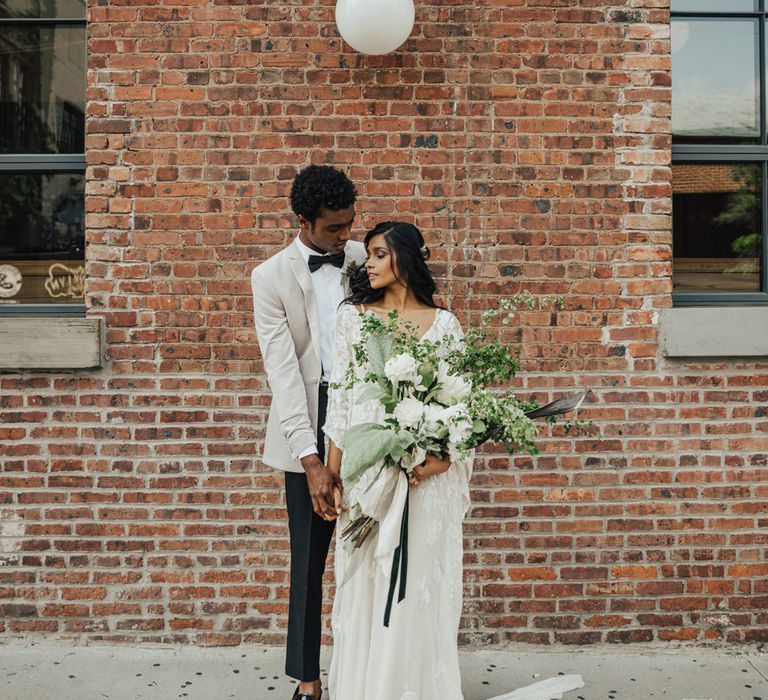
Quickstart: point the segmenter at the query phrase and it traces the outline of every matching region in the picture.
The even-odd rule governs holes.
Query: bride
[[[404,470],[391,468],[369,469],[343,494],[337,492],[336,591],[332,614],[334,646],[329,676],[330,700],[462,700],[457,640],[462,604],[463,519],[469,505],[469,482],[474,454],[470,452],[465,460],[453,461],[431,455],[406,478]],[[378,400],[361,400],[365,381],[345,382],[348,366],[361,381],[370,369],[353,362],[353,347],[360,339],[363,320],[368,313],[384,318],[396,310],[399,324],[411,324],[421,339],[435,342],[449,337],[458,343],[463,333],[456,317],[433,301],[436,285],[425,262],[429,255],[420,230],[407,222],[385,222],[368,232],[364,241],[368,256],[365,266],[350,284],[351,293],[337,314],[332,380],[324,433],[329,440],[328,466],[340,475],[344,457],[341,447],[346,429],[361,423],[381,423],[386,413]],[[384,503],[377,529],[358,550],[341,536],[350,519],[345,503],[363,501]],[[580,674],[554,676],[498,696],[490,700],[548,700],[585,685]],[[398,575],[392,561],[400,554],[401,526],[407,529],[407,583],[404,597],[393,599],[391,583]]]
[[[402,470],[391,470],[394,480],[409,481],[407,589],[404,599],[391,605],[387,627],[384,623],[396,540],[383,534],[393,524],[381,521],[377,533],[358,550],[340,537],[349,516],[340,506],[335,558],[337,587],[332,616],[334,647],[329,676],[330,700],[462,700],[457,641],[462,605],[462,521],[468,507],[472,458],[457,462],[427,454],[424,464],[414,469],[409,479]],[[363,314],[375,314],[383,318],[395,310],[399,323],[412,323],[421,339],[436,341],[447,335],[459,338],[462,330],[454,314],[438,306],[433,298],[436,286],[426,263],[429,253],[420,230],[409,223],[385,222],[368,232],[364,241],[368,255],[364,272],[357,276],[350,296],[337,315],[333,374],[325,430],[329,442],[328,465],[338,473],[344,458],[341,448],[345,430],[356,423],[381,422],[385,410],[378,401],[357,402],[358,382],[353,389],[333,388],[334,384],[341,385],[352,357],[352,346],[359,340]],[[366,489],[366,476],[374,476],[377,470],[370,469],[353,488]],[[400,513],[387,514],[397,520],[394,529],[400,531]],[[355,367],[362,377],[366,368]]]

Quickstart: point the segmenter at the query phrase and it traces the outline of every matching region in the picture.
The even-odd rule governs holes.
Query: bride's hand
[[[333,492],[334,498],[334,503],[336,510],[337,517],[348,510],[347,506],[344,505],[343,500],[343,488],[340,486],[334,486]]]
[[[425,479],[445,472],[450,468],[451,464],[450,459],[444,456],[439,458],[428,452],[424,464],[418,466],[414,468],[409,476],[409,484],[412,486],[417,486]]]

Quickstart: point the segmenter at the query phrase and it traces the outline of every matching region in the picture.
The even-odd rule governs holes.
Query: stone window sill
[[[99,317],[90,318],[44,317],[9,317],[0,317],[0,371],[97,369],[104,365],[104,332],[103,319]]]
[[[768,307],[723,306],[719,307],[688,307],[665,309],[661,311],[659,322],[661,347],[663,356],[672,358],[681,357],[768,357]]]

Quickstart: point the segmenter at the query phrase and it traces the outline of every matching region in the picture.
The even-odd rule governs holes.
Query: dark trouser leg
[[[286,674],[298,680],[309,681],[318,679],[320,674],[319,661],[321,632],[322,582],[328,550],[333,533],[335,522],[325,521],[314,513],[305,474],[286,472],[285,477],[291,553],[291,572],[286,661]],[[325,392],[321,392],[319,426],[323,426],[325,413]],[[321,459],[323,456],[323,437],[320,433],[318,443]]]

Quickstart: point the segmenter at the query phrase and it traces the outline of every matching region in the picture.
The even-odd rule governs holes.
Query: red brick
[[[258,462],[269,397],[252,325],[248,277],[252,267],[287,243],[296,230],[286,199],[294,174],[309,162],[333,162],[347,170],[359,189],[357,234],[386,218],[414,219],[427,235],[443,300],[466,322],[503,296],[526,288],[538,295],[562,295],[563,307],[522,313],[506,338],[521,345],[519,392],[546,401],[583,384],[593,388],[596,398],[580,414],[597,428],[584,437],[542,425],[541,454],[511,458],[490,446],[479,451],[465,536],[465,601],[461,639],[477,643],[628,643],[661,640],[764,641],[766,515],[768,366],[764,361],[664,361],[658,348],[658,309],[671,306],[670,58],[667,43],[651,40],[667,31],[668,11],[660,2],[553,3],[519,0],[511,5],[426,1],[413,37],[395,54],[363,60],[335,37],[331,8],[300,7],[295,18],[266,4],[196,2],[173,6],[92,6],[89,44],[87,313],[106,322],[107,366],[98,372],[0,375],[0,498],[3,525],[19,523],[23,549],[0,555],[0,599],[40,601],[40,617],[9,616],[1,631],[31,637],[45,633],[120,643],[159,638],[207,646],[283,642],[287,614],[288,544],[281,478]],[[728,631],[718,630],[701,610],[731,615]],[[470,36],[448,36],[446,15]],[[109,586],[119,586],[118,602],[107,602]]]

